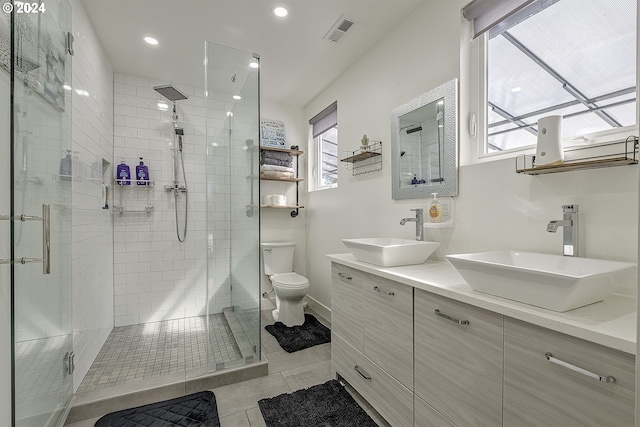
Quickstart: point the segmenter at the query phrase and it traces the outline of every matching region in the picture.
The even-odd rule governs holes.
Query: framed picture
[[[271,147],[286,148],[285,127],[283,122],[274,120],[265,119],[261,119],[260,124],[260,145]]]

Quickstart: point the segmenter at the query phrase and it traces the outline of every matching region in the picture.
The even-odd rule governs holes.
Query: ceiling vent
[[[346,18],[342,15],[336,22],[333,26],[327,33],[323,38],[332,42],[339,42],[345,35],[354,25],[354,21],[350,19]]]

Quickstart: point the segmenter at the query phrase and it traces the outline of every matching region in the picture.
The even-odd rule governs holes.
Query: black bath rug
[[[105,415],[96,422],[95,427],[172,427],[176,426],[185,427],[219,427],[220,425],[215,397],[213,392],[205,391],[177,398],[115,412]]]
[[[323,325],[311,314],[304,314],[305,320],[303,324],[298,326],[288,327],[281,322],[276,322],[275,324],[265,326],[266,330],[275,337],[281,347],[286,351],[290,353],[317,345],[328,343],[331,341],[331,333],[330,329]]]
[[[357,403],[345,388],[337,380],[331,380],[326,383],[267,399],[262,399],[258,403],[267,427],[377,427],[377,425]]]

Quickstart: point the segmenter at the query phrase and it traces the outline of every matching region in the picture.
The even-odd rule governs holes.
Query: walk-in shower
[[[165,192],[173,192],[174,200],[174,204],[176,228],[176,232],[178,240],[183,243],[186,238],[188,218],[188,195],[186,175],[184,166],[183,147],[184,129],[178,126],[178,116],[176,108],[176,101],[186,100],[189,97],[172,85],[155,86],[154,88],[157,92],[173,103],[172,121],[174,126],[174,139],[172,147],[173,155],[173,185],[165,185]],[[183,200],[184,212],[182,228],[179,219],[179,203],[181,194],[184,195]],[[179,180],[179,171],[182,171],[182,185]]]

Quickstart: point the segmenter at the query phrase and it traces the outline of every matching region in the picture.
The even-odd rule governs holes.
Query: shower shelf
[[[113,210],[121,215],[125,213],[145,213],[149,215],[154,211],[154,207],[151,201],[151,190],[154,186],[154,180],[147,181],[146,185],[137,185],[137,180],[122,180],[114,179],[113,192],[114,190],[113,199]],[[140,194],[142,191],[146,191],[146,201],[141,200]],[[129,205],[132,207],[127,207],[128,202],[134,202]],[[125,197],[125,193],[129,193],[130,196]],[[128,183],[128,185],[123,185],[123,183]],[[132,201],[130,197],[135,197]],[[118,202],[116,205],[116,197]]]
[[[296,172],[296,176],[291,178],[279,178],[258,176],[257,178],[263,181],[267,181],[288,182],[295,183],[296,187],[296,204],[294,205],[277,206],[265,205],[261,205],[260,208],[290,209],[292,210],[290,214],[293,219],[299,215],[299,209],[305,207],[300,205],[299,204],[299,183],[305,180],[298,176],[299,170],[299,156],[305,153],[297,148],[300,148],[294,145],[289,149],[264,146],[261,145],[259,148],[261,152],[264,151],[270,151],[287,153],[296,158],[296,164],[295,168]],[[250,179],[256,179],[255,175],[249,176]]]

